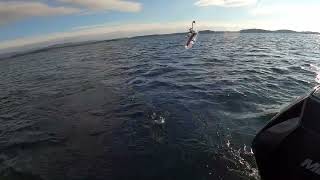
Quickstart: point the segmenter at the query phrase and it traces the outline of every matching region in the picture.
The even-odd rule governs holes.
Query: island
[[[320,34],[319,32],[305,31],[296,31],[284,29],[277,30],[273,30],[257,29],[242,29],[244,30],[236,31],[221,31],[203,30],[202,30],[198,32],[202,34],[217,33],[280,33],[297,34]]]
[[[299,34],[320,34],[319,32],[305,31],[296,31],[284,29],[278,30],[271,31],[273,30],[256,29],[244,29],[239,31],[241,33],[284,33]]]
[[[37,46],[33,48],[29,48],[28,50],[18,50],[10,52],[5,53],[1,53],[1,50],[0,53],[0,60],[3,59],[7,58],[18,57],[26,54],[39,52],[46,51],[50,50],[51,49],[67,47],[74,46],[81,46],[87,44],[93,44],[99,42],[106,41],[104,42],[111,41],[115,41],[123,39],[133,38],[150,37],[162,36],[167,35],[171,36],[178,35],[185,36],[186,32],[178,32],[180,33],[162,34],[154,34],[138,36],[131,37],[127,37],[97,41],[72,42],[59,44],[55,44],[44,46],[46,45],[41,44],[41,43]],[[313,34],[320,35],[320,33],[318,32],[306,31],[296,31],[284,29],[279,30],[275,30],[255,29],[242,29],[244,30],[236,31],[222,31],[202,30],[198,32],[201,34],[211,34],[232,33],[270,33],[289,34]]]

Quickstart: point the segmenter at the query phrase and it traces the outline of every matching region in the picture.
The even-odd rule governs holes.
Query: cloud
[[[203,7],[208,6],[213,6],[230,7],[238,7],[251,5],[256,3],[258,1],[256,0],[199,0],[194,4],[197,6]]]
[[[126,12],[137,12],[141,10],[142,9],[142,5],[139,3],[130,1],[122,0],[58,0],[61,2],[67,3],[79,6],[86,9],[98,11],[103,10],[110,10]]]
[[[320,31],[320,24],[318,23],[320,15],[320,4],[282,4],[278,3],[276,4],[261,5],[255,8],[250,11],[250,14],[257,18],[261,19],[262,18],[266,18],[275,23],[273,24],[278,24],[277,27],[281,24],[282,28],[298,30],[303,31],[307,30],[314,31]]]
[[[19,0],[9,1],[0,1],[0,25],[32,17],[52,16],[78,13],[82,13],[90,11],[106,11],[110,10],[114,11],[131,12],[137,12],[142,9],[142,5],[136,2],[121,0],[56,0],[60,6],[50,6],[44,2],[34,1]]]
[[[251,10],[251,14],[256,15],[280,15],[293,16],[291,15],[299,16],[303,16],[308,15],[306,16],[314,15],[318,15],[319,10],[320,6],[318,5],[307,5],[289,4],[273,4],[269,5],[263,5],[255,8]]]
[[[46,4],[38,2],[34,2],[28,1],[24,2],[20,1],[3,1],[5,2],[0,2],[0,24],[4,24],[10,22],[19,20],[30,17],[41,16],[46,16],[61,15],[70,14],[74,13],[79,12],[79,9],[66,7],[51,7]]]

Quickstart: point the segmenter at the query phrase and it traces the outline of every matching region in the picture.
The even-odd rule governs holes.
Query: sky
[[[320,32],[320,0],[0,0],[0,53],[4,53],[21,50],[25,50],[62,43],[77,42],[93,40],[101,40],[152,34],[163,34],[168,33],[183,32],[187,30],[193,20],[196,20],[198,29],[203,30],[207,29],[212,30],[238,30],[248,28],[260,28],[272,30],[281,29],[288,29],[300,31],[315,31]]]

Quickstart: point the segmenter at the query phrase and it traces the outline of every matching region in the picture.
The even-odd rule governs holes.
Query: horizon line
[[[4,58],[10,58],[34,53],[53,49],[67,47],[83,46],[84,45],[93,44],[108,41],[113,41],[126,39],[130,39],[142,37],[155,36],[173,35],[178,34],[183,34],[186,32],[174,32],[170,33],[154,33],[142,35],[136,35],[124,37],[112,38],[108,39],[108,38],[101,40],[88,40],[71,42],[59,43],[54,44],[46,46],[38,47],[32,49],[26,50],[16,50],[0,53],[0,60]],[[213,30],[207,29],[199,30],[198,32],[220,33],[246,33],[244,34],[251,33],[277,33],[277,31],[292,31],[290,32],[282,32],[280,33],[295,34],[320,34],[320,32],[312,31],[299,31],[288,29],[283,29],[271,30],[259,28],[244,28],[246,29],[234,30]],[[248,30],[261,30],[261,32],[241,32]]]

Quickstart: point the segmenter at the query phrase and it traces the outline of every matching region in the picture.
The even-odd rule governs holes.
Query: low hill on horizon
[[[305,31],[297,31],[284,29],[278,30],[274,30],[273,32],[273,30],[257,29],[245,29],[238,31],[241,33],[292,33],[307,34],[320,34],[319,32]]]
[[[243,29],[239,31],[218,31],[206,30],[202,30],[198,32],[206,34],[207,33],[223,33],[227,32],[234,33],[289,33],[306,34],[320,34],[319,32],[305,31],[297,31],[285,29],[276,30],[272,30],[258,29],[252,28],[254,29]]]
[[[21,51],[12,52],[0,54],[0,60],[4,58],[9,58],[17,56],[25,55],[26,54],[38,52],[45,51],[56,48],[60,48],[74,46],[79,46],[87,44],[96,43],[106,41],[112,41],[117,40],[130,38],[149,37],[155,36],[170,35],[177,35],[186,34],[183,32],[179,32],[181,33],[161,34],[154,34],[139,36],[130,37],[122,38],[110,39],[98,41],[85,41],[81,42],[69,43],[57,44],[45,47],[32,49],[31,50]],[[260,29],[242,29],[244,30],[236,31],[221,31],[203,30],[199,31],[200,34],[221,33],[278,33],[299,34],[320,34],[319,32],[305,31],[296,31],[283,29],[279,30],[273,30],[275,31],[270,30]]]

